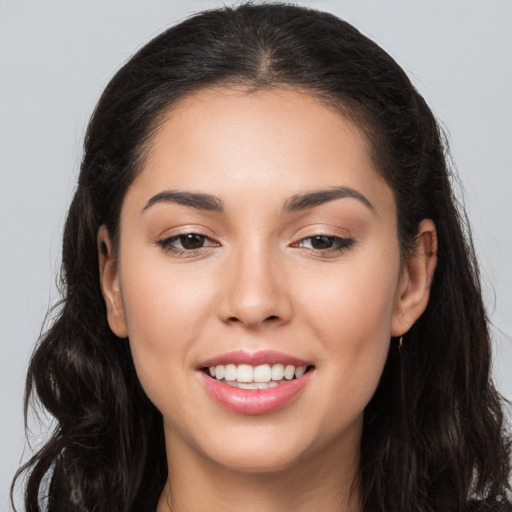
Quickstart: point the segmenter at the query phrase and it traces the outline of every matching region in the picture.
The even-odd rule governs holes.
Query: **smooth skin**
[[[402,261],[398,244],[396,208],[392,191],[376,171],[364,135],[338,112],[305,92],[281,89],[249,91],[224,88],[203,90],[184,99],[172,108],[153,136],[142,171],[125,196],[121,211],[119,249],[114,255],[106,227],[99,228],[98,244],[105,244],[108,252],[99,251],[101,282],[111,328],[120,338],[128,337],[137,373],[144,390],[163,416],[170,476],[156,511],[277,512],[361,511],[357,476],[363,413],[379,382],[392,337],[406,333],[426,307],[436,260],[436,231],[430,219],[420,222],[415,249]],[[199,364],[206,359],[235,350],[255,351],[276,350],[313,362],[315,367],[308,384],[287,406],[267,414],[245,415],[226,410],[211,398],[199,377]],[[295,196],[340,187],[356,193],[300,209],[287,209]],[[168,192],[178,191],[214,195],[214,210],[177,203]]]

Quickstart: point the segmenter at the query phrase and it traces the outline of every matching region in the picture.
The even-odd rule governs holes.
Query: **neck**
[[[202,510],[213,512],[288,512],[292,510],[299,512],[361,512],[360,487],[358,478],[359,456],[359,449],[348,452],[341,447],[337,450],[331,445],[325,449],[325,454],[316,452],[314,457],[305,457],[289,467],[269,472],[243,472],[220,466],[183,444],[174,446],[168,446],[169,476],[158,505],[157,512],[188,512]],[[172,464],[173,460],[179,460],[179,464]],[[176,450],[183,452],[177,455]]]

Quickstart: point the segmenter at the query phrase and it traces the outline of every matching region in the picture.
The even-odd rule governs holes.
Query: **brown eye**
[[[313,249],[319,250],[323,250],[328,249],[333,247],[335,243],[335,241],[334,237],[324,236],[317,236],[309,238],[311,240],[310,244]]]
[[[326,235],[317,235],[304,238],[295,244],[294,246],[302,247],[313,251],[317,251],[324,254],[328,253],[339,252],[350,248],[355,242],[355,240],[350,238],[343,238],[338,236]]]
[[[166,252],[178,255],[185,255],[189,252],[191,256],[197,253],[194,252],[202,249],[206,249],[219,246],[220,245],[205,235],[197,233],[184,233],[157,241],[157,245],[161,247]]]
[[[185,235],[180,235],[178,238],[180,242],[182,247],[187,250],[192,250],[200,248],[204,245],[205,237],[199,234],[194,233],[190,233]]]

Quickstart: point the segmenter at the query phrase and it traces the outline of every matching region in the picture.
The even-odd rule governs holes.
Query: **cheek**
[[[361,256],[357,255],[345,265],[340,265],[317,273],[317,277],[314,281],[307,276],[299,282],[304,288],[297,293],[306,299],[303,305],[303,313],[317,332],[320,339],[330,340],[329,344],[333,350],[344,349],[361,350],[366,345],[382,339],[389,342],[391,319],[396,304],[399,273],[399,264],[398,249],[387,254],[377,251],[375,255],[368,251]]]
[[[160,342],[166,345],[179,332],[180,338],[188,338],[197,327],[198,322],[205,304],[205,287],[197,282],[189,282],[177,273],[168,273],[148,270],[130,276],[122,282],[122,291],[129,331],[132,337],[143,338],[156,344]]]
[[[189,363],[190,351],[196,341],[200,339],[205,325],[212,314],[212,287],[198,276],[190,276],[184,266],[171,266],[160,256],[154,257],[138,256],[132,252],[123,262],[121,277],[121,288],[132,354],[138,376],[144,389],[158,407],[165,402],[165,397],[173,381],[180,378],[180,374]]]
[[[360,414],[375,392],[386,361],[389,347],[391,320],[396,301],[397,288],[399,275],[399,262],[398,251],[393,251],[387,256],[380,251],[375,257],[354,258],[354,264],[339,267],[323,274],[321,280],[313,287],[302,281],[303,286],[309,288],[309,292],[303,295],[308,297],[307,303],[303,304],[302,315],[305,319],[304,328],[310,330],[311,337],[320,340],[323,349],[320,364],[326,368],[330,381],[338,391],[333,400],[332,414],[336,415],[337,410],[342,417],[349,410],[354,417]],[[343,396],[343,409],[334,407]]]

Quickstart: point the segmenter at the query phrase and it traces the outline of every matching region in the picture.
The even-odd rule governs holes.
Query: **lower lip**
[[[203,372],[199,372],[207,390],[216,402],[225,408],[236,413],[251,415],[257,415],[269,413],[284,407],[300,393],[310,380],[313,371],[312,369],[299,378],[279,384],[278,386],[271,388],[255,390],[247,390],[233,387],[216,380],[210,377]]]

